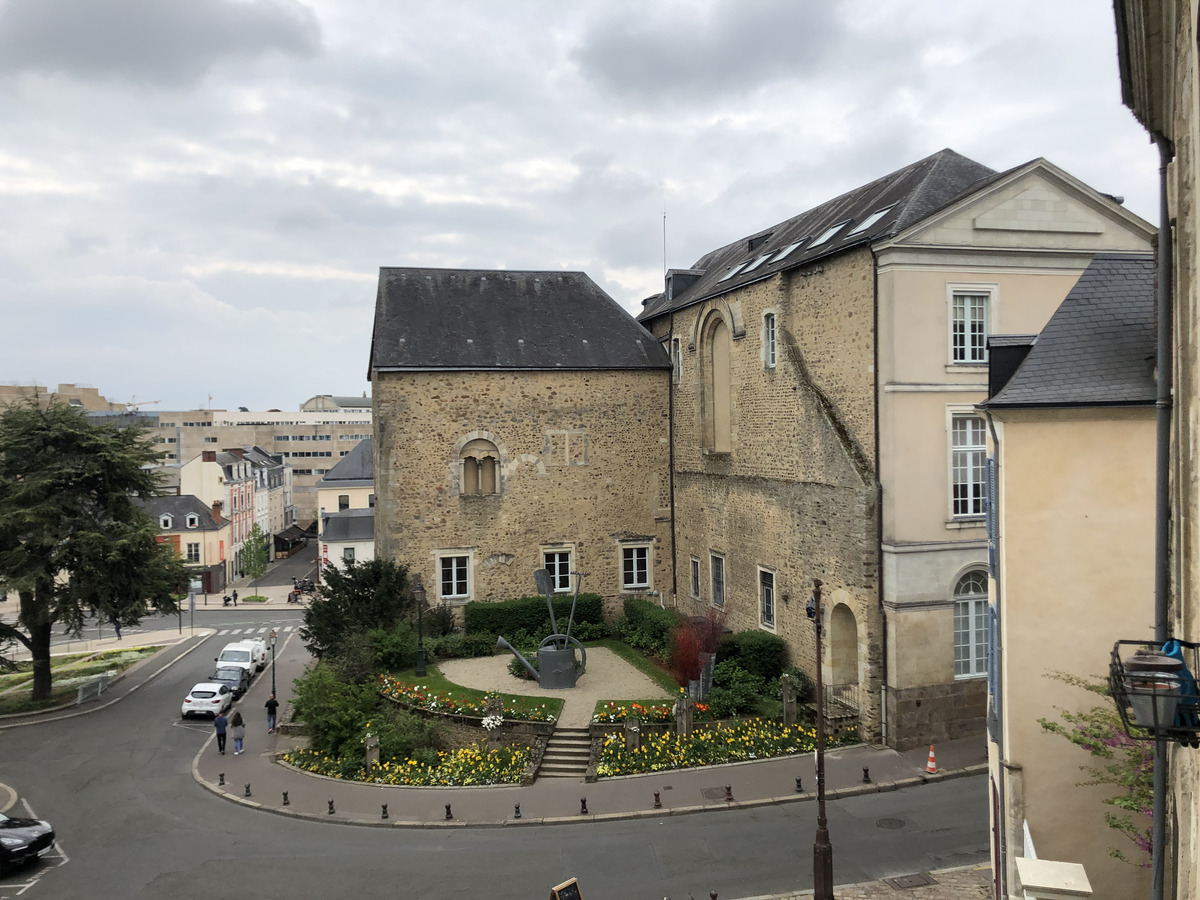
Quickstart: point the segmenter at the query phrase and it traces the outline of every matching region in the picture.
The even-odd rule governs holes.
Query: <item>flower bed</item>
[[[306,771],[333,778],[388,785],[433,786],[460,786],[520,783],[529,759],[529,751],[522,748],[504,748],[485,750],[475,747],[437,753],[437,765],[426,764],[413,759],[385,761],[367,772],[360,760],[349,761],[333,758],[308,750],[295,750],[283,755],[284,761]]]
[[[475,696],[457,696],[451,691],[439,692],[433,691],[424,686],[406,682],[389,675],[379,675],[380,692],[386,697],[402,705],[431,712],[481,717],[486,715],[485,706],[486,698]],[[557,717],[548,712],[544,703],[539,704],[532,698],[517,700],[502,698],[501,716],[506,720],[514,720],[544,722],[555,722]]]
[[[632,718],[643,724],[669,724],[675,721],[674,707],[672,703],[666,703],[646,705],[634,702],[624,703],[610,701],[597,709],[592,718],[593,723],[606,724],[618,724]],[[710,721],[710,707],[703,703],[693,703],[694,716],[693,721]]]
[[[680,740],[672,734],[643,735],[637,751],[627,751],[622,734],[610,734],[606,736],[597,772],[599,777],[607,777],[769,758],[814,751],[816,743],[815,727],[798,725],[787,727],[776,721],[748,719],[695,730],[687,738]],[[857,731],[853,729],[839,740],[827,741],[827,748],[855,742]]]

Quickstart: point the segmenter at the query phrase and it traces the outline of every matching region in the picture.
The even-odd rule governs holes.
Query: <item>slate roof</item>
[[[326,542],[368,541],[374,539],[375,509],[351,509],[333,513],[326,514],[321,539]]]
[[[690,269],[704,271],[698,280],[672,299],[660,294],[648,299],[638,319],[643,321],[772,276],[778,272],[807,265],[852,247],[890,238],[969,193],[1004,175],[951,150],[945,149],[778,224],[738,240],[702,256]],[[816,244],[825,232],[840,223],[842,227],[823,242]],[[887,210],[861,231],[860,226],[881,210]],[[738,267],[732,277],[726,277],[733,267]]]
[[[218,531],[229,524],[229,519],[223,519],[220,526],[213,520],[211,507],[193,495],[169,495],[155,498],[134,498],[134,502],[148,512],[157,523],[160,517],[165,514],[172,516],[172,527],[169,532]],[[198,518],[198,527],[189,529],[186,524],[186,516],[194,513]]]
[[[372,408],[372,398],[369,396],[365,397],[361,396],[339,396],[335,395],[330,398],[338,407],[345,408]]]
[[[991,409],[1031,407],[1152,405],[1157,397],[1154,370],[1156,345],[1154,257],[1131,254],[1097,254],[1037,338],[1031,350],[1004,388],[980,406]]]
[[[671,369],[671,361],[659,342],[584,273],[555,271],[495,271],[384,267],[380,271],[370,362],[370,371],[425,370],[609,370]]]
[[[353,449],[326,473],[318,484],[318,488],[335,487],[369,486],[374,484],[373,449],[373,439],[367,438],[358,442]]]

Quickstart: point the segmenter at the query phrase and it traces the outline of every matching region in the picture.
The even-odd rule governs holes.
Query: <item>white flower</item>
[[[503,720],[502,716],[496,715],[490,715],[492,716],[487,716],[482,719],[482,726],[489,731],[493,730],[501,725]]]

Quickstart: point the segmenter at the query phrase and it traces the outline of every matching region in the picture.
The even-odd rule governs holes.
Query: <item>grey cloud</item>
[[[677,100],[743,95],[767,83],[817,71],[831,46],[838,44],[845,30],[834,14],[835,3],[779,3],[772,0],[727,0],[688,9],[676,4],[608,3],[599,19],[591,23],[572,54],[582,74],[609,93],[653,106]]]
[[[309,58],[320,50],[320,25],[310,9],[295,0],[189,0],[180,3],[151,0],[10,0],[0,7],[0,72],[56,74],[82,80],[95,79],[130,82],[144,86],[189,86],[201,80],[216,65],[230,58],[251,58],[274,52]]]

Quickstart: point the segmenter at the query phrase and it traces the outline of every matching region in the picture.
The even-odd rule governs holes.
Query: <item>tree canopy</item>
[[[388,629],[414,608],[414,601],[408,585],[408,568],[392,560],[374,559],[365,562],[347,561],[344,571],[333,565],[323,568],[321,593],[306,609],[300,634],[310,652],[319,657],[336,652],[340,644],[348,635],[378,628]]]
[[[15,591],[20,599],[17,625],[0,624],[0,643],[14,639],[30,651],[34,665],[33,700],[48,698],[51,686],[49,659],[51,628],[58,622],[79,633],[88,608],[106,617],[135,625],[147,611],[176,612],[175,594],[186,582],[186,572],[173,546],[158,542],[156,525],[139,501],[161,493],[158,479],[149,467],[162,461],[143,428],[92,424],[82,411],[57,402],[43,410],[33,403],[13,405],[0,413],[0,590]]]
[[[246,537],[241,559],[243,571],[253,580],[261,578],[268,566],[267,537],[256,522],[251,528]]]

